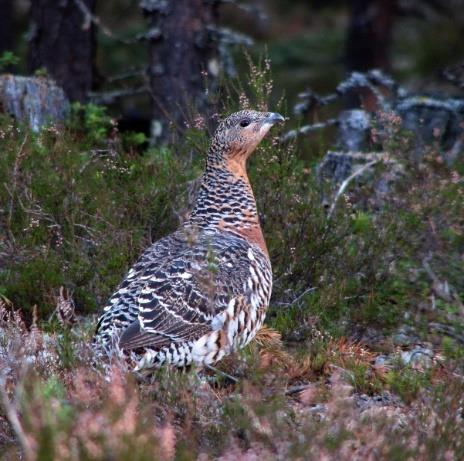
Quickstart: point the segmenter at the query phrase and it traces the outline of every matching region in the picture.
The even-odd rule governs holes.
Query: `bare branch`
[[[268,19],[268,15],[264,11],[262,7],[256,4],[252,3],[248,4],[240,2],[236,0],[216,0],[217,3],[228,4],[232,5],[241,10],[251,15],[256,18],[260,21],[265,21]]]
[[[330,104],[338,99],[339,95],[335,93],[325,96],[321,96],[309,89],[299,94],[298,97],[304,101],[299,103],[294,106],[294,110],[295,114],[302,114],[314,110],[315,108],[324,106]]]
[[[148,86],[144,85],[136,88],[124,88],[119,90],[115,90],[106,92],[89,92],[88,96],[91,101],[97,104],[102,104],[104,105],[112,103],[115,100],[122,97],[133,96],[139,94],[149,93],[150,91]]]
[[[353,91],[362,88],[367,88],[375,97],[379,105],[385,110],[391,106],[378,87],[387,89],[397,95],[401,90],[393,79],[379,70],[375,69],[365,73],[359,72],[353,72],[336,87],[336,92],[325,96],[321,96],[309,89],[297,96],[303,101],[294,106],[294,111],[297,115],[309,112],[318,107],[324,106],[334,102],[341,97]]]
[[[130,68],[128,70],[112,76],[106,77],[106,81],[109,83],[114,83],[119,81],[133,78],[138,77],[146,77],[147,73],[147,69],[145,68]]]
[[[238,379],[233,376],[229,374],[210,365],[207,365],[204,367],[226,378],[232,382],[235,383],[239,382],[238,381]]]
[[[207,30],[212,34],[215,39],[225,44],[230,45],[236,45],[251,46],[255,43],[252,38],[244,34],[237,32],[225,27],[219,27],[211,24],[207,26]]]
[[[95,25],[104,35],[110,38],[126,45],[130,45],[138,42],[144,39],[151,39],[158,38],[162,33],[158,30],[151,29],[143,34],[138,34],[135,38],[131,39],[124,39],[115,35],[110,28],[103,24],[100,18],[92,13],[92,12],[85,3],[81,0],[74,0],[75,5],[77,6],[82,13],[87,23],[91,23]]]
[[[292,130],[286,133],[278,140],[282,143],[286,143],[292,140],[301,135],[305,135],[313,132],[327,127],[336,125],[339,123],[338,119],[333,118],[322,122],[309,125],[305,125],[296,130]]]
[[[278,305],[282,307],[290,307],[296,304],[306,295],[316,290],[318,288],[316,287],[310,287],[306,289],[294,299],[292,301],[288,302],[281,302],[275,303]]]
[[[446,110],[452,113],[458,113],[464,110],[464,100],[460,98],[449,98],[445,100],[423,95],[411,96],[403,99],[397,104],[395,109],[400,112],[406,112],[418,107],[424,107],[435,110]]]
[[[339,198],[344,192],[347,187],[351,181],[361,174],[366,170],[376,164],[380,162],[380,159],[375,159],[370,162],[365,164],[343,181],[340,187],[335,196],[328,213],[327,219],[330,220],[335,210],[335,208]]]
[[[18,412],[14,405],[10,400],[6,388],[6,379],[4,375],[0,373],[0,395],[3,408],[4,407],[6,415],[11,426],[13,430],[17,437],[22,449],[27,460],[31,460],[34,458],[33,454],[33,450],[30,441],[27,436],[23,428],[19,418]]]
[[[16,155],[15,161],[12,174],[12,189],[10,195],[8,218],[8,230],[11,226],[11,224],[14,206],[14,196],[16,192],[17,185],[19,172],[20,164],[25,155],[24,148],[28,138],[28,135],[26,134],[22,142]]]

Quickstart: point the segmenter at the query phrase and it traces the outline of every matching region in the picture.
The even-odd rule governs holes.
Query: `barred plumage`
[[[114,344],[137,359],[137,369],[148,369],[169,363],[179,366],[191,364],[212,364],[236,349],[244,346],[253,338],[263,322],[271,293],[272,283],[272,271],[257,212],[255,199],[246,172],[246,160],[274,123],[284,119],[279,114],[250,111],[241,111],[226,118],[219,126],[213,138],[207,158],[207,164],[196,203],[190,217],[177,231],[155,243],[144,252],[110,299],[98,323],[96,337],[98,343],[105,346]]]

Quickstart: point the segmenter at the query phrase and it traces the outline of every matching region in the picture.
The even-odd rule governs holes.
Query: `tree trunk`
[[[392,35],[392,30],[396,16],[397,8],[397,0],[351,0],[351,11],[350,20],[347,37],[346,56],[346,62],[348,70],[366,71],[370,69],[377,68],[384,70],[390,70],[390,50]]]
[[[203,0],[141,0],[140,5],[149,18],[151,43],[150,50],[150,84],[153,103],[152,142],[157,144],[172,142],[185,127],[188,122],[197,117],[197,122],[201,122],[201,117],[207,117],[212,105],[208,97],[208,89],[218,76],[219,66],[217,47],[211,36],[208,26],[214,26],[217,14],[216,2]]]
[[[88,93],[92,88],[95,74],[95,34],[94,25],[79,6],[79,2],[93,14],[97,0],[31,0],[31,35],[29,51],[29,67],[32,72],[44,67],[47,71],[64,90],[66,94],[71,100],[80,101],[85,101]]]
[[[0,0],[0,55],[6,51],[13,51],[13,4],[12,0]]]

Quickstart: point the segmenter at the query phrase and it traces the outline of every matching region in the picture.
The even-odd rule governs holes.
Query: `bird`
[[[97,324],[95,342],[106,351],[116,348],[135,360],[135,370],[152,370],[168,364],[176,367],[199,366],[210,366],[249,343],[263,324],[272,292],[272,269],[258,214],[256,202],[246,169],[247,160],[274,124],[285,120],[279,113],[242,110],[223,119],[214,132],[206,158],[206,165],[195,204],[190,215],[176,231],[157,241],[145,250],[109,299]]]

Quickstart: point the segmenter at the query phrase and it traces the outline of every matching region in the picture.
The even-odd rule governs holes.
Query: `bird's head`
[[[226,118],[218,125],[212,141],[209,156],[211,161],[217,160],[224,161],[227,163],[231,162],[244,165],[247,159],[270,129],[275,123],[284,121],[284,117],[277,113],[267,112],[262,112],[251,110],[242,110],[231,115]]]

